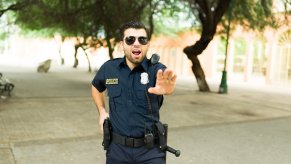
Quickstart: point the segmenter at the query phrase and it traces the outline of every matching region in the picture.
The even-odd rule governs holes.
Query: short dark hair
[[[131,21],[127,22],[121,25],[119,31],[120,36],[119,36],[121,41],[123,40],[124,36],[125,29],[126,30],[130,28],[139,29],[144,29],[146,32],[148,39],[150,39],[150,36],[149,31],[143,23],[136,21]]]

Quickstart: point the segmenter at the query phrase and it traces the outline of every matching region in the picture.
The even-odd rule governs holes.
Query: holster
[[[158,122],[154,124],[155,130],[156,131],[156,135],[158,135],[159,145],[160,150],[165,152],[166,153],[167,151],[171,153],[175,154],[176,157],[179,157],[181,152],[179,151],[181,150],[177,150],[167,145],[168,128],[168,125],[167,124],[163,124],[160,122]]]
[[[108,118],[104,120],[103,127],[103,140],[102,145],[104,149],[104,150],[108,150],[110,144],[112,139],[112,128],[109,118]]]
[[[157,136],[158,134],[158,142],[160,150],[165,151],[166,151],[167,147],[167,134],[168,126],[167,124],[163,124],[160,122],[158,122],[154,124],[156,131]]]

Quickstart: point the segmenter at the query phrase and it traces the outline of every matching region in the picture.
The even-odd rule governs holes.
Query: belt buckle
[[[134,138],[127,137],[126,136],[125,141],[126,146],[133,147],[134,147]]]

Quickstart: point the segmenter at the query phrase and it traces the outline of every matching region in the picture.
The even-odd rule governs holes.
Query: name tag
[[[111,79],[106,79],[106,84],[118,84],[118,78],[113,78]]]

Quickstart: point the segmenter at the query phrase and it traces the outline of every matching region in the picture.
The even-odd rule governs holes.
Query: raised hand
[[[174,74],[172,70],[167,69],[163,72],[160,68],[157,73],[156,86],[154,87],[149,88],[148,91],[150,93],[158,95],[167,95],[172,94],[175,88],[177,76]]]

